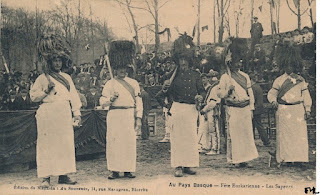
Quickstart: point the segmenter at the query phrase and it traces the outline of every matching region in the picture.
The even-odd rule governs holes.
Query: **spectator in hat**
[[[258,73],[262,73],[263,69],[264,70],[266,62],[266,58],[265,51],[261,48],[261,44],[256,44],[254,48],[254,51],[252,61],[252,66],[251,71],[256,71]]]
[[[140,84],[141,95],[143,106],[142,124],[141,129],[141,137],[144,141],[145,140],[149,139],[150,132],[148,124],[148,117],[149,113],[152,108],[150,95],[144,90],[143,85],[144,84]]]
[[[254,22],[252,24],[250,32],[251,34],[251,50],[253,53],[254,47],[255,45],[261,42],[260,41],[260,40],[262,37],[263,28],[261,23],[259,22],[258,21],[258,17],[254,17]]]
[[[253,116],[252,120],[253,126],[253,132],[255,131],[255,127],[257,129],[264,146],[268,146],[270,145],[270,141],[267,134],[265,129],[262,124],[261,119],[262,119],[261,116],[263,113],[264,108],[263,107],[263,91],[259,83],[258,82],[258,75],[253,73],[250,76],[251,79],[252,89],[254,97],[254,105],[255,109],[253,112]]]
[[[98,87],[102,86],[101,85],[96,74],[93,74],[91,80],[90,79],[90,84],[89,85],[91,89],[93,86]]]
[[[12,91],[14,90],[10,91],[9,95],[9,99],[7,101],[7,106],[6,106],[8,110],[17,110],[19,109],[16,101],[16,91]]]
[[[99,106],[99,100],[101,96],[101,94],[99,92],[99,88],[96,86],[92,86],[89,91],[86,95],[87,101],[87,107],[88,109],[92,109],[96,107],[97,106]]]
[[[16,101],[15,99],[16,103],[16,104],[19,110],[26,110],[30,109],[31,103],[30,96],[29,98],[28,90],[24,89],[23,88],[18,96],[17,94]]]

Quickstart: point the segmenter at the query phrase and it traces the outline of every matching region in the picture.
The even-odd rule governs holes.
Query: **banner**
[[[202,33],[204,30],[208,30],[208,25],[206,25],[202,27]]]

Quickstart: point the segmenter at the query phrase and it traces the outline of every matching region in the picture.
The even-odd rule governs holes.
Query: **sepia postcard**
[[[180,194],[318,194],[320,190],[316,185],[317,146],[316,117],[316,0],[1,0],[0,29],[0,194]]]

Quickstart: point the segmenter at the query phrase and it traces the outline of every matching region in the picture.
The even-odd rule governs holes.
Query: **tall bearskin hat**
[[[109,51],[108,56],[109,56],[110,64],[113,69],[116,69],[120,67],[132,67],[133,63],[133,59],[135,54],[135,45],[132,41],[124,40],[118,40],[120,41],[115,41],[111,42]]]
[[[65,68],[67,68],[71,66],[72,62],[71,58],[70,45],[64,40],[62,36],[58,35],[43,35],[37,45],[38,49],[38,53],[40,61],[42,61],[43,65],[43,71],[48,74],[49,69],[48,64],[50,64],[51,60],[58,57],[62,59],[64,69]]]
[[[180,35],[180,37],[174,41],[173,45],[172,54],[173,59],[176,64],[178,64],[179,57],[180,58],[184,58],[187,60],[188,60],[190,66],[192,66],[193,65],[192,60],[193,56],[194,58],[195,46],[193,42],[193,38],[189,36],[185,33],[185,34]]]
[[[248,49],[247,43],[246,39],[236,38],[231,37],[228,41],[230,41],[229,45],[227,46],[226,53],[227,51],[226,55],[232,55],[227,57],[229,57],[230,58],[226,60],[228,61],[229,59],[231,63],[230,64],[232,65],[242,59],[243,60],[246,58]]]
[[[282,44],[278,46],[276,52],[276,61],[279,66],[280,69],[282,70],[286,67],[290,66],[293,67],[295,73],[301,72],[302,70],[303,65],[302,64],[302,58],[300,52],[293,46],[289,44]]]

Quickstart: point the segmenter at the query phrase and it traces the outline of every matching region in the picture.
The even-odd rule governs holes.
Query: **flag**
[[[206,25],[202,27],[202,33],[204,30],[208,30],[208,25]]]
[[[167,28],[167,30],[168,42],[169,42],[171,37],[171,33],[170,28]]]
[[[146,53],[145,45],[142,45],[141,51],[141,55],[142,54]]]
[[[158,33],[158,34],[162,34],[167,33],[167,38],[169,43],[171,37],[171,33],[169,28],[165,28],[164,30]]]
[[[180,34],[179,28],[176,26],[173,28]]]
[[[90,48],[90,44],[87,44],[85,47],[86,50],[88,51]]]
[[[196,26],[194,26],[192,34],[192,37],[195,37],[196,30]]]
[[[274,0],[270,0],[270,3],[273,9],[275,7],[275,3]]]

